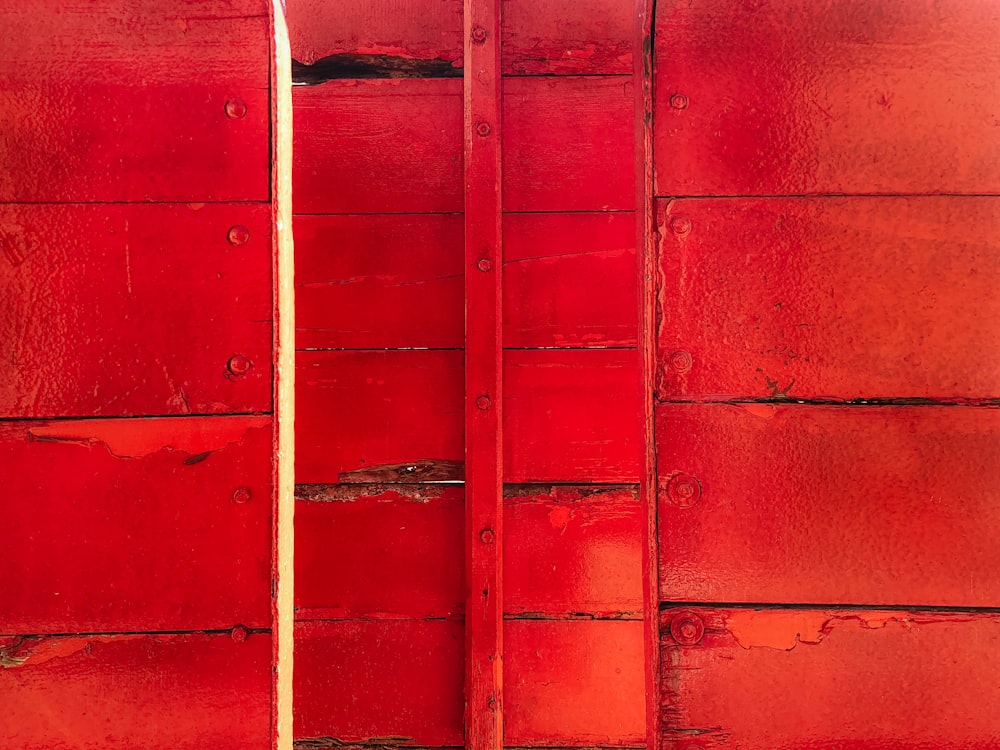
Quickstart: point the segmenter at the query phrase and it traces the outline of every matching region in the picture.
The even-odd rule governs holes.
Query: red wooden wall
[[[0,747],[14,750],[267,749],[277,740],[276,689],[277,481],[275,270],[281,216],[272,191],[273,49],[276,30],[267,3],[244,0],[228,3],[101,0],[74,4],[47,0],[0,3],[4,40],[0,54],[0,162],[0,471],[3,530],[0,563]]]

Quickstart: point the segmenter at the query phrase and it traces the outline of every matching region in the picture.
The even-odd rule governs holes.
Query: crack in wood
[[[432,78],[460,78],[463,74],[461,63],[439,58],[421,59],[381,54],[362,54],[338,53],[317,60],[311,65],[292,59],[293,85],[318,85],[334,80]]]

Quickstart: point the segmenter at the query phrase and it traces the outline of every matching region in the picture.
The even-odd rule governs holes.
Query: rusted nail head
[[[672,637],[678,644],[686,646],[692,646],[698,644],[702,639],[705,631],[703,620],[696,614],[689,612],[683,612],[675,615],[670,624],[670,632]]]
[[[246,641],[249,634],[247,628],[241,625],[237,625],[232,629],[231,634],[232,640],[238,643],[242,643]]]
[[[677,93],[670,97],[670,105],[675,109],[681,110],[687,108],[689,101],[687,96],[682,94]]]
[[[487,272],[491,270],[491,264],[490,260],[484,258],[478,261],[477,266],[480,271]]]
[[[481,541],[486,544],[492,544],[494,540],[494,533],[491,529],[487,528],[482,530],[480,536]]]
[[[238,354],[231,357],[227,364],[227,368],[230,374],[237,377],[245,375],[251,369],[252,364],[246,356]]]
[[[487,136],[491,132],[491,128],[489,124],[485,122],[479,122],[476,127],[476,131],[479,135],[483,137]]]
[[[476,404],[479,409],[484,410],[489,409],[491,402],[488,396],[483,395],[476,398]]]
[[[667,486],[667,499],[675,506],[681,508],[689,508],[696,504],[701,498],[702,490],[699,480],[691,475],[679,474],[671,478]]]
[[[228,117],[232,119],[241,119],[247,115],[247,105],[241,98],[233,98],[226,101],[225,106],[225,112]]]
[[[672,368],[679,373],[684,373],[690,371],[693,365],[693,357],[688,351],[676,351],[670,355],[669,361]]]
[[[487,32],[482,26],[478,26],[473,29],[472,34],[472,40],[477,43],[483,43],[487,37]]]
[[[240,487],[233,492],[232,501],[238,504],[244,504],[250,501],[252,497],[251,489],[244,487]]]
[[[675,234],[682,235],[688,234],[692,228],[692,221],[686,217],[679,216],[673,218],[670,223],[671,229]]]
[[[229,243],[235,246],[240,246],[246,244],[250,238],[250,233],[247,227],[240,225],[235,225],[228,230],[227,237]]]

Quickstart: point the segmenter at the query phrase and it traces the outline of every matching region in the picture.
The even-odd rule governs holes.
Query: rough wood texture
[[[995,543],[1000,526],[1000,410],[961,407],[852,407],[748,404],[744,405],[659,405],[656,423],[661,434],[673,436],[658,445],[660,525],[662,530],[661,575],[663,597],[678,601],[936,605],[994,607],[1000,599],[1000,554]]]
[[[1000,741],[996,718],[1000,711],[1000,690],[995,679],[995,661],[983,657],[1000,647],[1000,618],[995,614],[945,613],[863,610],[769,610],[692,608],[662,612],[663,708],[667,722],[663,737],[668,750],[690,749],[692,733],[697,736],[697,748],[844,747],[884,750],[927,746],[962,749],[994,746]],[[684,645],[671,635],[671,625],[685,643],[702,637],[692,645]]]
[[[661,204],[659,359],[661,368],[658,392],[662,398],[718,399],[730,397],[824,399],[914,398],[956,401],[1000,398],[1000,330],[990,322],[1000,317],[1000,298],[993,292],[1000,277],[1000,202],[986,197],[859,198],[739,200],[679,200]]]
[[[1000,97],[1000,45],[1000,16],[994,3],[948,1],[916,5],[905,0],[831,2],[807,0],[732,3],[728,0],[665,0],[656,6],[655,152],[658,195],[761,195],[821,193],[1000,193],[1000,134],[996,104]]]
[[[0,205],[0,339],[10,343],[8,354],[0,359],[0,417],[112,416],[269,411],[271,407],[272,372],[271,227],[268,205]]]

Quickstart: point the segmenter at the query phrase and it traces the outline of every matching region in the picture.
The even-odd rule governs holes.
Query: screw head
[[[476,26],[472,31],[472,40],[476,43],[484,43],[487,37],[487,33],[485,29],[480,26]]]
[[[240,246],[246,244],[250,238],[250,233],[247,227],[240,225],[235,225],[228,230],[227,237],[228,242],[235,246]]]
[[[693,357],[688,351],[678,351],[671,354],[669,358],[669,362],[672,369],[679,373],[685,373],[691,370],[693,366]]]
[[[476,399],[476,403],[477,407],[481,410],[486,410],[490,408],[491,402],[488,396],[482,395]]]
[[[233,98],[226,101],[225,106],[225,112],[228,117],[232,119],[241,119],[247,115],[247,105],[241,98]]]
[[[240,487],[233,491],[232,500],[233,502],[239,504],[244,504],[250,501],[252,497],[252,493],[250,489],[246,487]]]
[[[671,96],[669,102],[674,109],[681,110],[687,108],[689,101],[687,96],[679,93],[678,93]]]
[[[491,270],[491,264],[490,260],[484,258],[478,261],[477,266],[479,270],[483,272],[487,272]]]
[[[488,528],[482,530],[480,536],[481,541],[485,544],[493,544],[495,537],[494,532]]]
[[[489,135],[491,131],[491,128],[489,124],[485,122],[481,122],[476,125],[476,132],[482,137]]]
[[[682,216],[671,218],[670,225],[671,229],[675,234],[682,235],[686,235],[692,230],[692,223],[690,219]]]
[[[231,634],[232,640],[238,643],[242,643],[247,640],[249,633],[246,627],[238,625],[232,629]]]
[[[678,644],[685,646],[697,645],[703,638],[705,628],[703,620],[696,614],[691,612],[681,612],[674,616],[670,624],[670,634]]]
[[[227,363],[227,369],[230,374],[237,377],[247,374],[252,367],[252,364],[248,358],[240,353],[231,357]]]
[[[684,509],[692,507],[700,501],[702,490],[699,480],[693,476],[686,474],[677,474],[670,479],[666,488],[667,498],[672,505]]]

